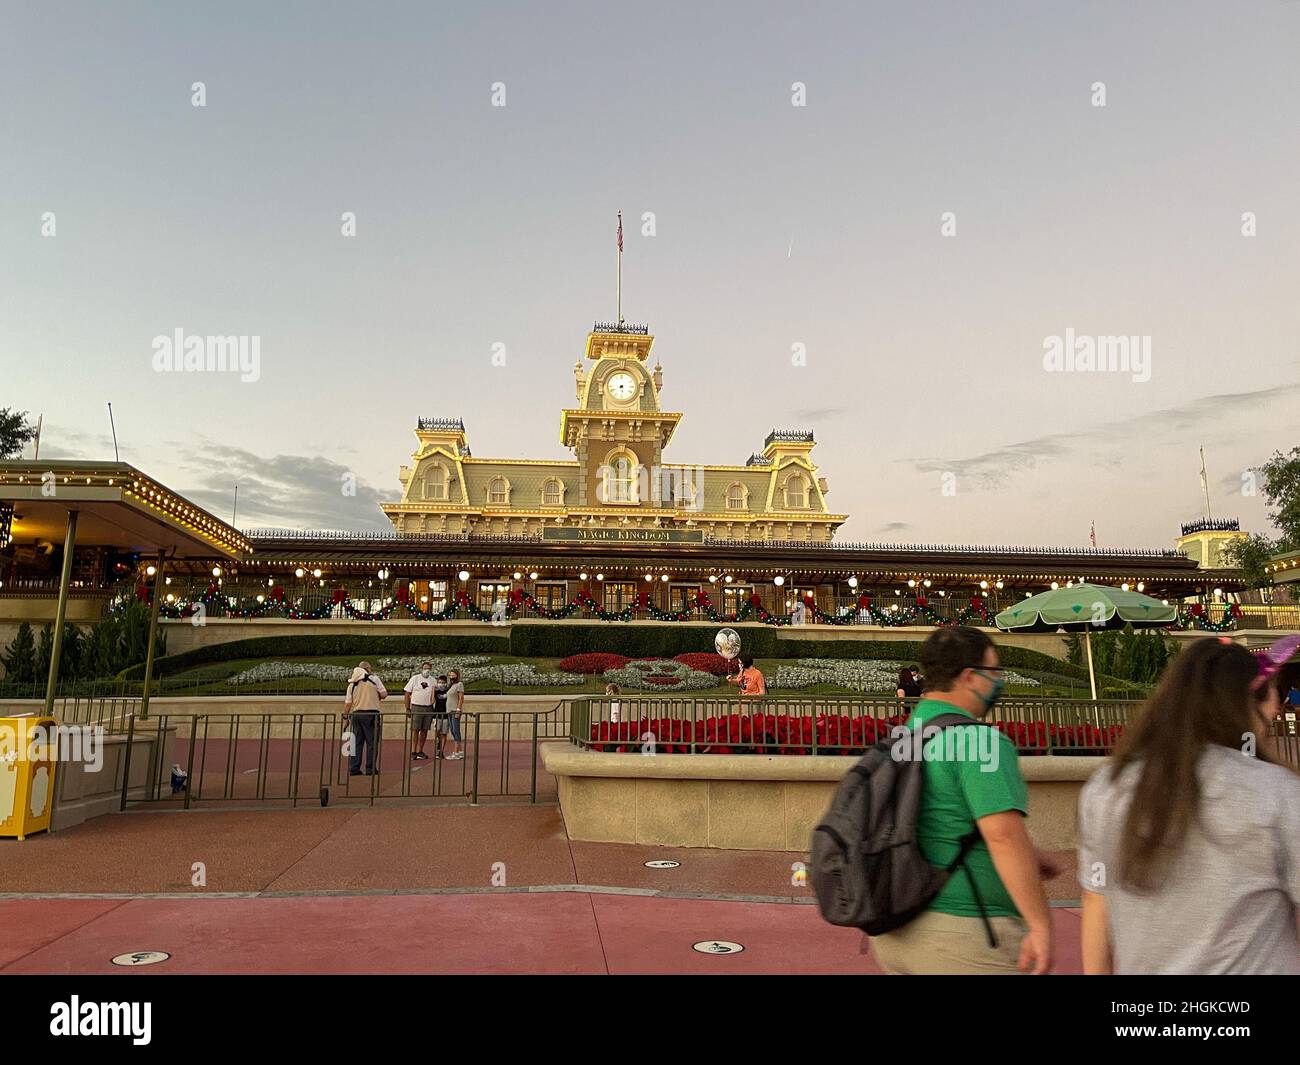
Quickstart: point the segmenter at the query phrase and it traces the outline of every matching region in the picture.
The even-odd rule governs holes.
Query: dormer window
[[[446,466],[440,463],[436,463],[429,468],[423,483],[423,497],[426,501],[443,502],[448,499],[449,472]]]
[[[795,509],[805,509],[808,504],[808,495],[806,482],[801,474],[792,474],[786,479],[784,487],[784,509],[790,510]]]
[[[563,505],[564,488],[562,482],[555,478],[546,481],[543,487],[542,498],[542,505],[546,507],[559,507]]]
[[[747,491],[743,484],[738,483],[734,483],[727,489],[726,500],[726,506],[728,510],[745,510],[747,506]]]
[[[489,485],[488,498],[489,505],[498,506],[505,506],[509,504],[510,484],[504,477],[495,477]]]

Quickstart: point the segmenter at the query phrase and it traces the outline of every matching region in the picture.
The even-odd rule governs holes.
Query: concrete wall
[[[103,751],[101,768],[95,772],[86,762],[61,761],[57,771],[57,800],[52,819],[54,831],[67,828],[94,817],[119,811],[124,777],[127,772],[127,735],[123,733],[108,733],[102,736]],[[151,729],[136,730],[131,746],[128,799],[143,799],[154,747],[158,740],[158,732]],[[170,749],[173,729],[162,737],[166,749]]]
[[[653,756],[608,754],[557,744],[542,748],[544,767],[557,778],[559,799],[568,834],[576,840],[684,847],[807,852],[813,829],[829,805],[841,778],[857,759],[852,757],[669,755]],[[1076,846],[1075,813],[1082,784],[1108,759],[1081,757],[1024,757],[1019,764],[1028,783],[1030,814],[1028,824],[1033,842],[1046,850],[1070,850]]]
[[[16,636],[21,623],[28,622],[36,633],[46,624],[52,624],[56,616],[57,600],[53,598],[6,597],[0,598],[0,648],[7,647]],[[103,601],[96,598],[69,597],[66,618],[69,623],[74,623],[84,630],[99,620],[103,612]],[[0,666],[0,677],[4,667]]]

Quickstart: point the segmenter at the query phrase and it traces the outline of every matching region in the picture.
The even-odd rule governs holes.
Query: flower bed
[[[779,689],[800,689],[819,684],[833,685],[865,693],[892,693],[897,691],[897,677],[904,660],[866,660],[802,658],[797,660],[795,665],[780,665],[768,682],[769,687]],[[1003,676],[1007,684],[1030,687],[1040,687],[1039,681],[1008,670]]]
[[[614,669],[620,669],[630,661],[628,657],[620,654],[601,652],[591,652],[571,655],[561,660],[558,665],[560,670],[578,674],[598,674]]]
[[[622,667],[605,671],[603,676],[607,683],[613,683],[626,690],[655,691],[678,691],[712,689],[718,686],[718,678],[713,674],[693,669],[684,663],[670,659],[645,659],[630,661]]]
[[[681,654],[674,656],[674,661],[681,663],[694,670],[706,672],[718,677],[723,677],[734,671],[733,662],[714,652],[697,652]]]
[[[374,660],[375,669],[390,690],[397,690],[418,670],[424,661],[431,661],[433,676],[447,674],[454,668],[459,669],[462,681],[468,685],[478,680],[493,681],[505,687],[552,686],[568,686],[582,683],[584,678],[576,673],[560,672],[539,672],[533,665],[525,663],[509,663],[493,665],[487,655],[426,657],[416,656],[385,657]],[[338,684],[342,690],[355,667],[340,666],[321,663],[304,663],[271,661],[260,663],[230,678],[226,683],[237,686],[271,683],[294,677],[309,677]]]
[[[724,754],[837,755],[859,755],[877,742],[889,738],[891,729],[906,720],[902,715],[878,718],[820,714],[815,717],[753,713],[710,717],[693,723],[677,718],[642,718],[636,721],[592,723],[589,742],[592,750],[613,753],[641,753],[652,743],[655,753],[681,754],[694,753]],[[1022,755],[1046,755],[1049,748],[1077,754],[1107,755],[1123,733],[1123,726],[1059,726],[1038,722],[995,722],[993,726],[1008,736]]]

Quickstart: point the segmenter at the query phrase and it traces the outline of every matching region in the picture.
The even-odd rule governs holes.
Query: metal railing
[[[84,695],[75,695],[56,698],[52,715],[62,723],[98,726],[108,730],[117,730],[125,727],[131,718],[139,713],[141,698],[131,695],[101,694],[96,696]]]
[[[889,734],[893,727],[904,722],[918,700],[891,698],[769,698],[733,700],[701,698],[644,698],[620,696],[577,699],[570,705],[570,740],[579,747],[615,753],[741,753],[803,755],[855,755]],[[1021,755],[1108,755],[1143,706],[1140,700],[1084,700],[1043,698],[1001,700],[988,721],[1011,740]],[[1267,751],[1276,759],[1300,769],[1300,736],[1295,713],[1288,712],[1272,723]]]
[[[300,802],[360,802],[372,805],[382,800],[459,799],[474,805],[485,799],[539,801],[539,743],[566,738],[567,726],[558,706],[543,712],[466,710],[461,720],[463,759],[438,758],[442,738],[436,719],[425,746],[428,760],[412,760],[412,714],[405,712],[375,713],[373,773],[353,774],[349,767],[358,739],[345,742],[346,724],[340,712],[262,713],[165,713],[146,719],[127,718],[128,747],[142,730],[171,738],[171,750],[152,742],[143,797],[133,805],[179,802],[186,810],[198,803],[284,802],[295,807]],[[127,772],[123,779],[121,809],[129,805]],[[545,800],[553,795],[548,777],[542,781]],[[369,769],[371,751],[358,768]]]

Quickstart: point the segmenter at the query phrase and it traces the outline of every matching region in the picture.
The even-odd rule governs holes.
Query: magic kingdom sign
[[[703,544],[703,530],[627,529],[546,528],[542,530],[542,540],[573,542],[622,542],[643,544],[652,543],[675,544]]]

